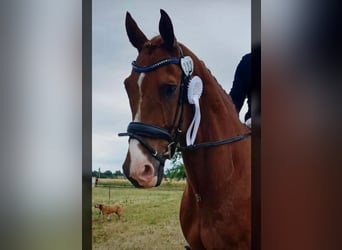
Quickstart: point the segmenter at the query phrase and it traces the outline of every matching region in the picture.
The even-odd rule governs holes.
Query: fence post
[[[110,184],[109,186],[109,202],[110,200]]]

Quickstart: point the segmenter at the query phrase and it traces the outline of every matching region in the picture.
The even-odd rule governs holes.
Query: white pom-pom
[[[201,78],[197,76],[194,76],[190,81],[188,87],[188,93],[187,91],[188,97],[188,102],[191,104],[195,104],[195,100],[199,100],[203,91],[203,84]]]
[[[194,76],[190,81],[188,87],[188,102],[191,104],[195,105],[195,111],[193,119],[189,127],[188,128],[186,135],[186,142],[188,146],[194,144],[197,134],[201,118],[201,116],[199,100],[203,91],[203,84],[201,78],[197,76]]]

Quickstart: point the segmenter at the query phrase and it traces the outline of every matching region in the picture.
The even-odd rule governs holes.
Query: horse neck
[[[210,142],[231,138],[241,134],[247,132],[247,129],[240,121],[234,105],[230,97],[219,84],[202,62],[193,56],[195,63],[195,70],[194,74],[200,77],[203,82],[203,92],[200,99],[201,121],[195,143]],[[208,190],[206,186],[208,185],[212,187],[218,183],[224,184],[229,178],[226,178],[232,173],[233,151],[233,145],[227,145],[214,149],[203,149],[192,151],[187,151],[183,153],[183,157],[186,169],[188,181],[195,191],[201,192],[205,189]],[[192,121],[193,111],[190,107],[187,111],[186,119],[188,124]],[[218,171],[219,167],[223,172]]]
[[[226,92],[217,81],[216,79],[207,68],[204,63],[197,58],[194,54],[189,51],[195,63],[195,70],[193,75],[201,77],[203,84],[203,92],[200,101],[201,121],[196,141],[197,143],[211,141],[215,141],[235,136],[246,132],[247,128],[240,122],[238,114],[230,96]],[[186,118],[186,124],[190,123],[193,117],[193,108],[188,106]]]
[[[240,122],[239,117],[231,98],[221,86],[205,65],[195,54],[182,44],[180,44],[185,55],[190,55],[194,62],[194,71],[193,76],[199,76],[203,82],[203,92],[200,98],[200,106],[202,119],[199,129],[197,142],[201,142],[201,140],[212,140],[223,139],[214,136],[223,136],[225,137],[234,136],[238,133],[246,132],[246,127]],[[188,107],[188,114],[185,119],[190,123],[192,119],[193,111],[191,107]]]

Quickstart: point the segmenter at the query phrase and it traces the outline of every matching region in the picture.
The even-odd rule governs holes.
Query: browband
[[[161,60],[155,63],[148,66],[138,66],[136,63],[136,61],[133,61],[132,64],[133,70],[139,73],[143,73],[152,71],[164,65],[169,64],[174,64],[179,65],[180,60],[179,58],[175,58],[173,57],[174,58],[169,58]]]

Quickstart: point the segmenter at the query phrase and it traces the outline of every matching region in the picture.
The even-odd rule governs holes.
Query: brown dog
[[[122,206],[118,205],[110,206],[102,204],[95,204],[95,208],[99,208],[103,216],[103,222],[106,215],[108,221],[108,218],[109,220],[111,214],[116,213],[119,219],[120,219],[123,213],[123,209]]]

